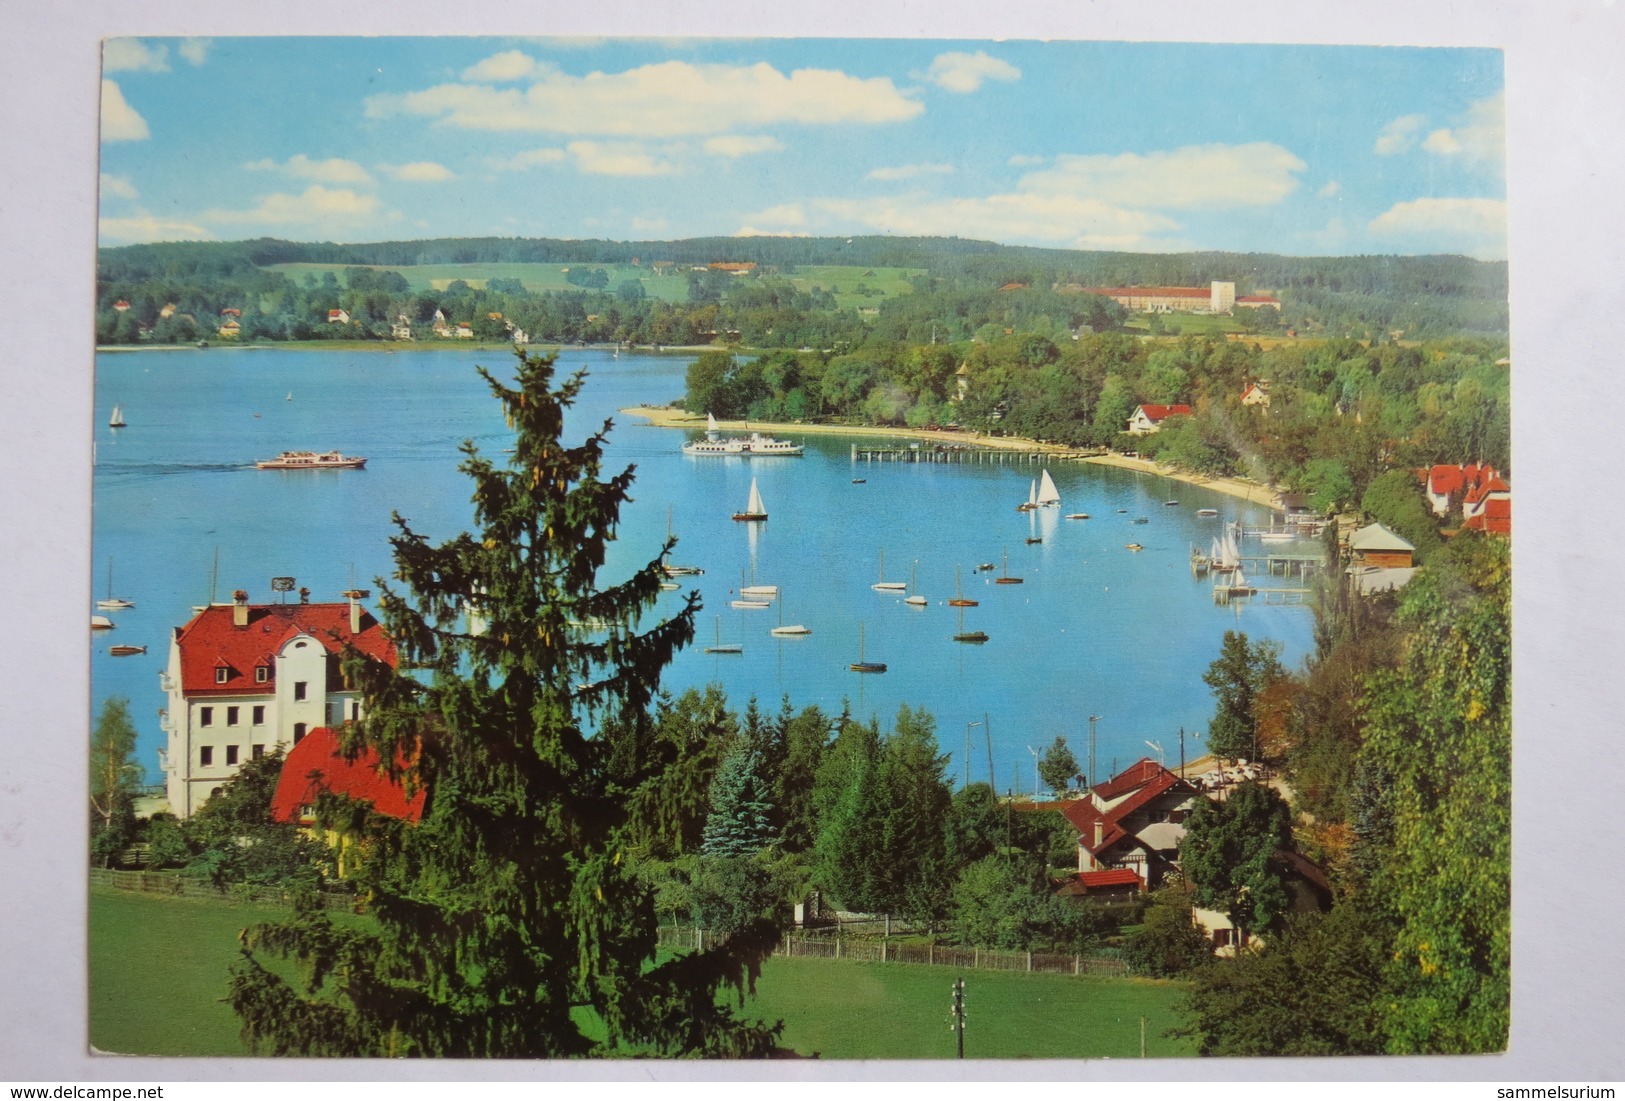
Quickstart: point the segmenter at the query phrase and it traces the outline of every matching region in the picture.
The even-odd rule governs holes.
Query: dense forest
[[[95,331],[103,344],[170,343],[216,338],[223,311],[235,311],[239,340],[386,339],[403,316],[421,340],[439,309],[450,324],[469,323],[477,340],[500,340],[511,322],[541,342],[623,342],[670,345],[737,344],[760,348],[857,348],[872,340],[968,339],[984,328],[1019,328],[1032,319],[1045,334],[1120,326],[1124,316],[1113,304],[1078,293],[1084,287],[1235,283],[1238,294],[1273,293],[1283,304],[1266,328],[1369,339],[1399,332],[1410,338],[1507,332],[1507,267],[1455,256],[1306,258],[1232,253],[1140,254],[1028,248],[949,238],[730,238],[629,242],[480,238],[345,245],[272,240],[147,244],[101,250]],[[826,288],[800,286],[799,268],[816,267],[918,269],[912,295],[883,298],[877,312],[838,308]],[[513,277],[452,283],[442,291],[415,290],[396,269],[432,264],[528,264],[583,266],[565,290],[532,290]],[[687,269],[686,302],[666,303],[649,296],[642,280],[621,278],[614,287],[600,268],[635,264],[647,271],[657,262]],[[298,263],[342,266],[345,273],[292,279],[272,266]],[[757,265],[746,278],[693,268],[721,262]],[[351,322],[338,327],[327,322],[330,310],[345,309]]]

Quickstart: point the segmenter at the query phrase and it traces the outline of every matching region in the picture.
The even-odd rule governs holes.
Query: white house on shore
[[[1125,430],[1130,435],[1144,435],[1154,433],[1160,430],[1163,421],[1171,416],[1190,416],[1192,411],[1191,406],[1184,404],[1163,405],[1159,404],[1142,404],[1137,407]]]
[[[251,605],[244,590],[235,591],[232,603],[204,606],[185,626],[174,628],[167,667],[159,679],[169,702],[161,721],[168,740],[160,756],[170,810],[179,818],[189,817],[248,761],[299,743],[308,731],[361,717],[360,692],[347,681],[339,662],[349,644],[366,657],[393,665],[396,653],[378,621],[351,596],[348,603],[311,604],[306,602]]]

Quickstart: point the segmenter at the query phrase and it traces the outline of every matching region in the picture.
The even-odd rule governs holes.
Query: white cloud
[[[1482,198],[1424,198],[1398,203],[1371,221],[1368,228],[1372,233],[1385,238],[1406,239],[1402,246],[1408,252],[1460,252],[1482,259],[1504,259],[1506,254],[1506,227],[1507,205],[1501,200]]]
[[[849,225],[903,235],[949,235],[1016,243],[1027,243],[1097,249],[1161,249],[1169,246],[1154,235],[1178,229],[1178,224],[1159,214],[1117,207],[1098,199],[1055,193],[1023,193],[970,198],[930,199],[921,196],[860,200],[821,199],[815,204],[819,211]]]
[[[409,164],[399,165],[379,164],[377,169],[394,180],[405,182],[443,182],[457,178],[454,173],[443,165],[433,162],[414,162]]]
[[[1414,147],[1417,141],[1417,136],[1426,122],[1426,116],[1419,114],[1411,114],[1396,119],[1387,124],[1379,134],[1373,150],[1379,155],[1389,156],[1404,152]]]
[[[201,226],[176,220],[162,219],[145,214],[137,216],[120,218],[101,218],[98,223],[100,240],[127,243],[144,243],[181,240],[212,240],[215,236]]]
[[[492,56],[463,71],[461,75],[463,80],[482,82],[510,82],[524,79],[546,71],[549,67],[518,50],[510,50]]]
[[[142,116],[128,104],[116,82],[104,79],[102,83],[101,112],[101,137],[103,141],[125,141],[146,140],[150,135],[148,125]]]
[[[1006,163],[1013,167],[1032,167],[1045,163],[1047,158],[1043,156],[1018,154],[1011,156]]]
[[[296,154],[283,164],[267,158],[245,164],[244,169],[255,171],[282,171],[296,178],[334,184],[369,184],[373,182],[371,175],[359,163],[341,158],[314,160],[304,154]]]
[[[1063,155],[1056,158],[1053,168],[1027,174],[1018,184],[1023,192],[1086,197],[1129,208],[1221,209],[1278,203],[1298,187],[1297,175],[1308,166],[1291,152],[1275,144],[1259,142],[1240,145],[1203,145],[1142,154]]]
[[[212,40],[203,38],[189,38],[182,40],[176,51],[193,66],[201,66],[206,60],[208,51],[212,46]]]
[[[167,48],[163,46],[150,46],[137,38],[108,38],[103,43],[103,72],[169,72],[167,61]]]
[[[1437,155],[1449,157],[1459,156],[1473,161],[1499,165],[1504,157],[1505,135],[1504,100],[1497,95],[1474,103],[1468,110],[1465,121],[1458,127],[1436,129],[1430,133],[1422,144],[1424,149]]]
[[[983,51],[972,54],[957,52],[945,53],[934,59],[923,78],[940,87],[953,92],[966,93],[977,91],[985,80],[1014,81],[1020,78],[1022,72],[1014,66]]]
[[[923,112],[923,105],[900,92],[889,78],[858,78],[835,70],[803,69],[784,74],[765,63],[743,66],[666,61],[618,73],[596,72],[580,77],[549,70],[527,88],[501,89],[471,84],[446,84],[411,93],[372,96],[365,102],[368,117],[419,116],[458,128],[493,131],[528,131],[626,137],[669,137],[708,133],[713,134],[786,122],[806,124],[875,124],[910,120]]]
[[[1339,194],[1341,189],[1340,183],[1335,180],[1331,180],[1316,192],[1318,197],[1327,199],[1332,198]]]
[[[209,223],[317,227],[317,232],[324,233],[370,223],[379,215],[379,202],[375,196],[359,194],[347,189],[330,189],[314,183],[299,195],[277,193],[261,197],[256,206],[242,211],[216,209],[205,212],[200,218]]]
[[[789,228],[806,226],[807,218],[805,210],[800,203],[785,203],[746,216],[747,224],[736,231],[735,236],[756,236],[789,235]]]
[[[522,152],[508,158],[489,158],[486,163],[492,167],[504,171],[522,171],[542,165],[561,163],[568,159],[568,155],[564,150],[557,148],[539,148]]]
[[[656,233],[666,231],[668,224],[667,220],[662,217],[635,217],[630,221],[631,229],[637,233]]]
[[[110,196],[130,200],[138,199],[138,191],[127,178],[106,173],[100,173],[100,190],[103,196]]]
[[[785,147],[781,141],[769,136],[724,135],[708,139],[704,144],[705,151],[717,155],[735,158],[761,153],[782,151]]]
[[[578,170],[584,174],[639,177],[670,175],[677,171],[676,165],[637,143],[580,141],[567,143],[566,149],[573,159]]]
[[[906,180],[924,175],[942,175],[951,174],[956,171],[954,166],[946,164],[916,164],[877,168],[866,174],[865,178],[882,181]]]

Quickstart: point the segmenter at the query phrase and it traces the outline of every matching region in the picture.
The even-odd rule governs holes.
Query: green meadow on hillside
[[[1077,978],[1061,975],[971,971],[962,975],[946,967],[774,958],[766,963],[755,994],[742,1008],[746,1016],[785,1020],[783,1045],[798,1054],[829,1059],[953,1059],[955,1043],[947,1022],[950,983],[962,976],[967,984],[967,1058],[1136,1058],[1143,1016],[1148,1057],[1194,1055],[1189,1042],[1164,1035],[1178,1021],[1173,1007],[1182,989],[1176,984],[1130,979]],[[285,909],[92,888],[89,897],[90,1043],[103,1052],[173,1056],[240,1056],[248,1054],[239,1036],[239,1022],[225,1001],[229,966],[238,957],[238,932],[251,924],[286,917]],[[363,923],[368,919],[338,915],[336,920]]]

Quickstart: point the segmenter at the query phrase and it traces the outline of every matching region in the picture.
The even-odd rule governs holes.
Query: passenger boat
[[[759,522],[767,520],[768,515],[755,478],[752,478],[748,502],[744,511],[733,514],[732,519],[736,521]]]
[[[706,439],[689,442],[682,449],[683,453],[691,456],[750,457],[799,456],[804,452],[803,446],[788,440],[783,440],[753,432],[749,437],[722,437],[714,416],[708,413]]]
[[[1070,520],[1086,520],[1091,518],[1089,513],[1078,513],[1068,514],[1063,518]]]
[[[335,450],[323,453],[307,451],[283,451],[276,459],[255,461],[257,469],[358,469],[364,467],[367,458],[346,456]]]
[[[668,577],[704,575],[704,568],[684,565],[668,565],[661,567]]]
[[[147,653],[147,647],[143,645],[117,644],[109,647],[108,652],[114,656],[127,656]]]

